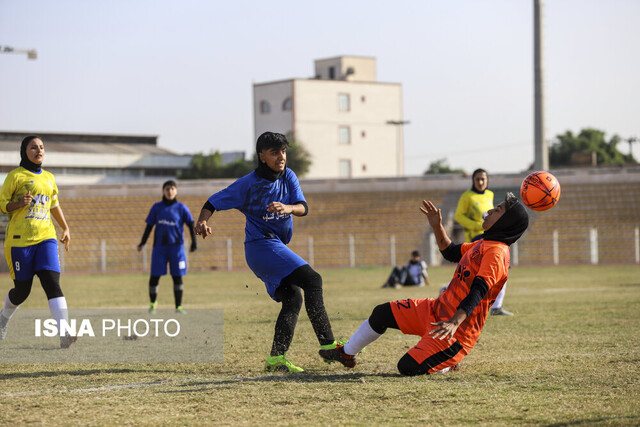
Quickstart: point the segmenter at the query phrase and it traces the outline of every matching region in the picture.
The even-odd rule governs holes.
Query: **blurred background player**
[[[183,277],[187,271],[187,263],[184,248],[184,224],[188,227],[191,238],[191,252],[196,251],[197,245],[194,230],[194,220],[187,207],[176,199],[178,191],[176,183],[172,180],[164,182],[162,187],[163,199],[152,206],[146,220],[146,226],[140,243],[137,248],[140,252],[147,240],[153,227],[155,226],[154,238],[149,285],[149,292],[150,304],[149,313],[154,314],[157,306],[157,295],[160,276],[167,274],[167,263],[169,263],[173,283],[175,306],[176,312],[184,314],[185,312],[182,306],[183,286]]]
[[[70,241],[70,231],[59,203],[58,192],[54,175],[41,168],[45,152],[43,141],[38,136],[28,136],[23,139],[20,149],[21,162],[19,167],[9,172],[0,190],[0,212],[9,214],[10,220],[6,230],[5,255],[15,287],[9,291],[5,299],[4,307],[0,315],[0,339],[4,339],[7,331],[7,324],[18,306],[26,300],[30,293],[34,275],[38,276],[47,297],[51,314],[59,326],[62,319],[68,321],[67,303],[60,286],[60,266],[59,262],[57,236],[51,215],[62,229],[60,241],[68,252]],[[67,348],[78,338],[66,335],[60,337],[61,348]]]
[[[286,167],[286,152],[289,145],[285,136],[279,133],[265,132],[257,139],[256,150],[258,157],[258,168],[210,197],[203,207],[196,224],[196,233],[204,238],[212,233],[207,221],[216,210],[237,209],[246,216],[245,239],[245,255],[247,263],[256,276],[264,282],[268,293],[272,299],[282,304],[276,323],[271,352],[265,363],[265,371],[302,372],[302,368],[296,366],[285,357],[292,340],[303,300],[301,288],[304,292],[304,302],[307,313],[322,349],[336,348],[336,344],[323,300],[322,278],[307,262],[286,246],[291,240],[293,223],[292,216],[305,216],[308,212],[308,207],[296,175],[292,170]]]
[[[528,228],[528,216],[525,208],[512,193],[508,193],[504,201],[489,211],[483,222],[484,238],[472,243],[453,244],[443,228],[441,210],[425,200],[421,208],[434,232],[438,246],[444,258],[458,264],[450,284],[437,299],[408,299],[389,302],[377,306],[344,346],[340,345],[330,350],[320,350],[319,354],[327,361],[337,361],[350,368],[356,365],[356,355],[367,345],[378,339],[389,328],[398,329],[405,334],[421,336],[421,340],[398,361],[398,369],[401,374],[409,376],[447,371],[455,367],[473,348],[485,323],[491,304],[507,280],[509,268],[510,247]]]
[[[430,285],[427,272],[427,265],[425,261],[421,259],[419,251],[415,250],[411,252],[411,257],[407,265],[400,268],[394,267],[387,281],[383,284],[382,288],[405,286],[419,286]]]
[[[483,169],[476,169],[472,175],[472,185],[471,189],[464,192],[459,199],[455,214],[455,219],[463,228],[466,243],[473,242],[481,238],[484,232],[482,227],[484,214],[493,208],[494,193],[488,189],[488,173]],[[506,283],[501,292],[497,297],[490,311],[490,315],[505,315],[512,316],[513,314],[502,307],[503,302],[506,291]]]

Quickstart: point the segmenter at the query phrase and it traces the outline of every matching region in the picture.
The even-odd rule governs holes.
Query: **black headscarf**
[[[487,189],[488,187],[488,180],[489,180],[487,171],[485,170],[480,168],[475,170],[474,170],[472,174],[472,185],[471,190],[476,193],[480,194],[484,194],[484,193],[486,189],[481,192],[476,189],[474,179],[477,174],[483,173],[488,176],[487,177]]]
[[[527,228],[529,223],[527,211],[524,206],[510,191],[505,197],[506,211],[489,230],[485,231],[483,236],[484,240],[497,241],[510,245],[514,243],[523,235]]]
[[[258,155],[258,166],[255,170],[257,175],[262,178],[273,182],[280,178],[286,172],[286,165],[284,170],[278,172],[271,169],[267,164],[260,161],[259,153],[272,148],[280,149],[290,147],[285,135],[279,133],[269,132],[265,132],[257,138],[256,148],[256,152]]]
[[[175,196],[174,198],[170,200],[165,197],[163,192],[163,195],[162,200],[165,205],[169,206],[174,204],[177,202],[177,198]],[[175,181],[173,180],[169,180],[165,182],[164,181],[162,188],[164,193],[164,189],[168,186],[178,187]]]
[[[22,140],[20,151],[21,160],[20,165],[24,168],[30,171],[38,173],[41,172],[41,164],[36,164],[30,161],[26,153],[27,147],[30,142],[35,139],[41,139],[37,136],[30,135],[26,137]]]

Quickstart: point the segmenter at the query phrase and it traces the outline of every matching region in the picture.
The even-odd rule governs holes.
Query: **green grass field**
[[[455,373],[408,378],[397,375],[396,361],[419,339],[391,330],[366,349],[354,371],[323,363],[317,355],[318,345],[303,309],[288,357],[307,371],[301,375],[263,374],[262,367],[269,350],[279,305],[270,300],[260,282],[249,272],[191,273],[185,280],[184,308],[224,308],[224,364],[0,364],[0,424],[111,425],[115,424],[330,425],[468,425],[472,424],[503,425],[640,425],[640,266],[619,265],[609,266],[520,267],[512,268],[504,307],[515,313],[514,317],[489,317],[478,344]],[[423,288],[379,289],[388,272],[388,268],[367,268],[323,271],[326,305],[336,336],[348,338],[378,303],[408,297],[433,297],[453,273],[453,265],[429,269],[432,286]],[[147,307],[147,275],[68,275],[63,275],[62,284],[70,308]],[[173,301],[171,279],[165,276],[160,282],[159,307],[170,308]],[[36,284],[23,308],[47,308],[44,293]],[[4,275],[0,289],[3,299],[11,280]]]

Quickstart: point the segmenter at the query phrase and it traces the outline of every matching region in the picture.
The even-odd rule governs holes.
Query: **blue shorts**
[[[281,301],[275,297],[275,291],[280,285],[282,280],[298,268],[308,264],[305,260],[296,254],[278,239],[261,239],[250,242],[245,242],[245,257],[248,265],[257,277],[261,279],[265,284],[268,294],[277,302]]]
[[[164,276],[167,272],[167,262],[170,266],[170,272],[172,276],[182,276],[186,275],[187,269],[187,264],[183,244],[179,244],[177,245],[166,245],[153,247],[151,265],[151,276]]]
[[[37,272],[46,270],[60,273],[60,268],[57,239],[47,239],[37,244],[23,247],[5,247],[5,257],[10,270],[11,278],[14,280],[24,281],[31,280]]]

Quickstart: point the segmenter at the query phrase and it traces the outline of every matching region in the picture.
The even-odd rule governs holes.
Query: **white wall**
[[[293,97],[293,80],[263,84],[254,85],[254,143],[259,135],[266,131],[271,131],[285,134],[293,130],[293,110],[289,111],[282,111],[282,105],[285,99],[289,97]],[[260,113],[260,104],[263,100],[267,101],[271,104],[271,109],[270,113]],[[295,109],[295,102],[293,107]]]
[[[350,159],[352,166],[352,178],[403,176],[403,150],[397,139],[400,134],[395,126],[387,124],[387,120],[402,120],[401,86],[397,84],[370,83],[320,80],[295,80],[294,101],[295,137],[312,155],[313,164],[306,178],[338,178],[338,164],[340,159]],[[342,144],[338,142],[338,130],[340,126],[349,126],[351,133],[351,144]],[[350,94],[350,111],[338,111],[338,93]]]

